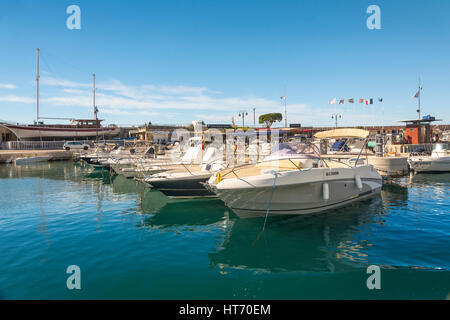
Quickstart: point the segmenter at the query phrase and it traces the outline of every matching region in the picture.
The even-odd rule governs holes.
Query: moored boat
[[[416,173],[421,172],[450,172],[450,148],[448,143],[442,143],[433,145],[433,149],[431,155],[417,154],[412,154],[408,159],[408,163],[412,171]]]
[[[15,165],[25,165],[43,162],[46,162],[53,158],[52,156],[37,156],[33,157],[29,157],[17,158],[14,160]]]
[[[69,125],[59,124],[45,124],[41,122],[29,125],[6,123],[0,123],[0,125],[11,131],[16,136],[18,140],[55,139],[72,138],[92,138],[98,136],[112,137],[118,134],[120,129],[118,127],[112,126],[104,127],[100,125],[102,120],[88,119],[73,119]]]
[[[382,185],[382,178],[373,166],[362,164],[358,161],[353,165],[328,159],[323,159],[312,144],[306,143],[283,143],[263,161],[255,164],[241,166],[220,171],[211,177],[208,182],[209,189],[220,197],[222,201],[236,213],[239,217],[244,218],[264,216],[270,212],[271,215],[304,214],[314,213],[344,206],[380,193]]]

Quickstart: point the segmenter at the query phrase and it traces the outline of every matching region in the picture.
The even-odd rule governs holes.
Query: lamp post
[[[249,115],[248,114],[248,112],[244,110],[245,111],[240,111],[239,113],[239,117],[242,117],[242,121],[243,125],[241,126],[245,127],[245,116]]]
[[[332,114],[331,118],[335,120],[335,127],[337,130],[338,124],[338,119],[342,118],[341,114],[337,113],[333,114]]]
[[[256,119],[255,112],[256,108],[253,108],[253,115],[254,127],[256,127]]]

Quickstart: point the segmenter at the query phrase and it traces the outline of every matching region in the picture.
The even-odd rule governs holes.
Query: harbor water
[[[446,299],[450,292],[450,174],[421,174],[401,180],[402,186],[386,184],[380,196],[339,209],[315,215],[269,218],[265,231],[261,234],[264,219],[239,219],[218,199],[172,200],[138,182],[109,174],[66,161],[23,166],[0,165],[0,299]],[[81,290],[67,289],[67,266],[78,265],[81,271]],[[369,265],[379,265],[381,289],[368,290],[367,285]]]

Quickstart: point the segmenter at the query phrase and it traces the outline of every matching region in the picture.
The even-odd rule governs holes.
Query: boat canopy
[[[343,128],[341,129],[335,129],[327,131],[319,132],[315,134],[315,137],[319,139],[331,139],[352,138],[365,138],[369,136],[370,132],[366,130],[361,129],[347,128]]]
[[[295,142],[289,142],[283,143],[275,144],[270,154],[267,158],[280,157],[284,157],[295,156],[295,157],[303,155],[309,155],[307,156],[315,155],[314,147],[310,144]]]

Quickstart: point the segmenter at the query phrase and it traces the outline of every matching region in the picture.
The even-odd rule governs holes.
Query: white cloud
[[[15,85],[11,84],[4,84],[0,83],[0,89],[15,89],[16,87]]]
[[[6,102],[25,103],[31,103],[35,102],[35,99],[33,98],[20,96],[12,95],[8,95],[6,96],[0,96],[0,102]]]
[[[88,87],[92,86],[91,84],[87,84],[61,79],[50,77],[42,77],[40,80],[40,84],[43,85],[60,87],[73,88],[77,88]]]
[[[162,122],[168,119],[182,116],[189,123],[191,115],[201,119],[220,122],[229,122],[234,115],[236,120],[239,111],[247,110],[251,116],[253,106],[257,109],[257,115],[269,112],[283,112],[284,107],[278,98],[273,100],[254,96],[234,97],[227,97],[221,92],[209,90],[207,87],[178,85],[157,85],[147,84],[134,86],[125,84],[117,80],[96,83],[96,103],[101,113],[107,114],[140,117],[160,116]],[[62,107],[73,107],[92,108],[93,103],[92,94],[92,84],[76,82],[58,78],[44,77],[40,79],[42,87],[54,87],[56,91],[51,91],[47,88],[42,91],[41,98],[42,103]],[[34,103],[34,98],[11,96],[0,96],[0,101]],[[287,105],[289,110],[304,111],[306,106],[302,104]]]

